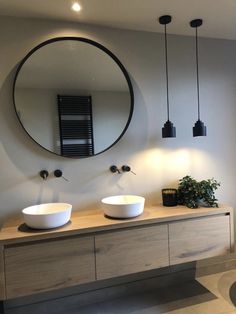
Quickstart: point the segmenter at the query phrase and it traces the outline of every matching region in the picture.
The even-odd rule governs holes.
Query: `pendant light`
[[[173,18],[169,15],[164,15],[159,18],[159,23],[162,25],[164,25],[165,45],[165,58],[166,76],[166,80],[167,100],[167,120],[162,129],[162,136],[163,138],[167,138],[176,137],[176,129],[173,124],[169,119],[169,91],[168,72],[168,57],[167,42],[167,38],[166,25],[170,23],[172,19]]]
[[[206,132],[206,127],[202,121],[200,119],[200,106],[199,87],[199,76],[198,49],[198,33],[197,29],[202,25],[202,19],[195,19],[191,21],[190,24],[191,27],[196,29],[195,37],[196,47],[196,66],[197,84],[197,94],[198,112],[198,119],[195,124],[193,128],[193,135],[194,137],[201,136],[206,136],[207,130]]]

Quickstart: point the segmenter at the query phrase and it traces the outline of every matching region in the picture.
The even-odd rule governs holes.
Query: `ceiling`
[[[168,27],[168,32],[173,34],[188,35],[192,35],[194,30],[189,27],[189,21],[195,18],[203,18],[203,25],[199,31],[199,36],[208,37],[230,39],[236,40],[236,0],[78,0],[82,7],[81,11],[77,13],[70,9],[73,0],[0,0],[0,15],[9,16],[40,18],[54,20],[79,22],[118,28],[156,32],[163,32],[163,26],[159,25],[157,18],[162,15],[167,14],[172,15],[173,19],[172,23]]]

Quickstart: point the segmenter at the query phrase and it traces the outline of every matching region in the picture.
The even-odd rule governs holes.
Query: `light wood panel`
[[[3,246],[0,246],[0,300],[4,300],[5,298],[5,282],[4,265],[4,259]]]
[[[215,216],[182,221],[169,224],[169,234],[170,256],[170,264],[173,265],[193,261],[229,253],[231,248],[230,235],[230,215]]]
[[[130,230],[117,231],[95,236],[96,265],[97,275],[97,279],[104,279],[148,270],[166,266],[169,264],[168,253],[168,230],[167,225],[156,225],[142,228],[134,228]]]
[[[6,290],[7,298],[11,298],[29,295],[36,293],[72,286],[78,284],[94,281],[95,279],[94,246],[94,237],[85,237],[47,242],[8,248],[5,249],[6,279]]]
[[[62,227],[50,230],[35,230],[27,228],[23,223],[22,218],[17,218],[7,221],[0,232],[0,244],[9,244],[26,242],[47,239],[54,239],[58,237],[86,234],[103,231],[151,224],[156,223],[166,222],[189,218],[195,218],[205,216],[209,216],[224,213],[232,213],[232,207],[225,205],[223,205],[218,208],[208,208],[204,207],[195,209],[191,209],[184,206],[166,207],[160,206],[145,207],[143,214],[135,218],[129,219],[123,219],[119,220],[115,219],[109,219],[104,216],[102,210],[94,209],[84,211],[74,212],[71,218],[71,222]]]

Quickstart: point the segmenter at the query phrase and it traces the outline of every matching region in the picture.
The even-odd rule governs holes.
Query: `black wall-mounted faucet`
[[[117,173],[121,174],[121,172],[116,165],[112,165],[110,168],[110,171],[113,173]]]
[[[49,175],[49,172],[46,170],[41,170],[39,173],[40,177],[44,179],[42,180],[46,180]]]
[[[131,170],[130,166],[126,165],[123,165],[122,168],[121,168],[123,172],[130,172]]]
[[[56,169],[54,172],[54,176],[58,178],[62,177],[65,181],[70,181],[63,176],[63,172],[59,169]]]
[[[121,168],[123,172],[130,172],[134,174],[135,175],[137,174],[135,173],[131,170],[131,167],[127,165],[123,165]]]
[[[54,176],[58,178],[63,176],[61,175],[63,174],[61,170],[58,169],[54,171]]]
[[[123,165],[120,169],[115,165],[111,165],[113,166],[110,166],[110,171],[113,173],[117,173],[121,174],[123,172],[130,172],[134,174],[135,175],[137,174],[135,173],[131,170],[131,167],[127,165]]]

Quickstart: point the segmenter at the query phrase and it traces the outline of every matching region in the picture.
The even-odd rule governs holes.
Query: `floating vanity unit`
[[[169,208],[159,206],[146,208],[141,216],[131,219],[119,220],[106,218],[101,211],[74,212],[69,223],[60,228],[47,231],[29,229],[22,221],[16,220],[7,222],[0,232],[0,299],[5,300],[39,293],[115,277],[207,258],[215,256],[227,254],[233,251],[234,244],[233,227],[233,209],[228,206],[222,206],[218,208],[205,208],[191,209],[181,206]]]

